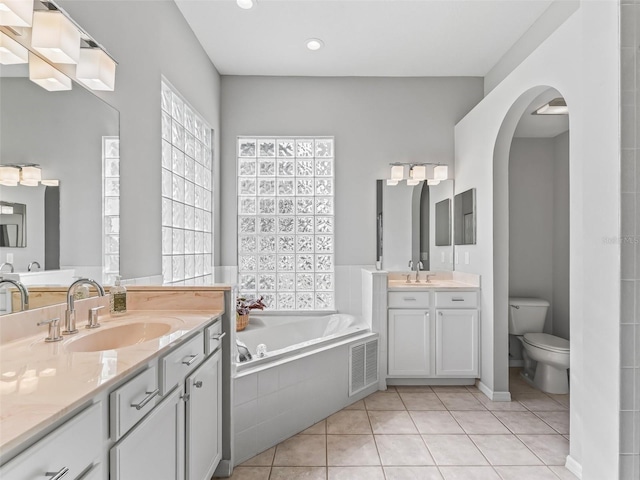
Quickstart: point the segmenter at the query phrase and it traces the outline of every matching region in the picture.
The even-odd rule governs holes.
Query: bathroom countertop
[[[394,280],[390,279],[388,282],[388,291],[398,291],[433,290],[437,289],[448,290],[459,290],[463,289],[470,290],[479,290],[478,286],[460,281],[448,279],[444,280],[432,279],[427,283],[423,280],[418,283],[406,283],[406,279],[400,280]]]
[[[22,338],[0,345],[0,451],[5,452],[16,447],[42,430],[52,425],[78,407],[156,357],[164,353],[198,329],[222,314],[222,310],[193,311],[181,310],[138,310],[116,317],[100,316],[101,329],[89,330],[79,327],[80,332],[59,342],[45,343],[43,333]],[[169,324],[169,331],[157,338],[117,349],[92,352],[70,352],[71,345],[83,337],[115,327],[136,322]]]

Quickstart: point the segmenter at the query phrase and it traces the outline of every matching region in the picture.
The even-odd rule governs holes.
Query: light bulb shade
[[[20,185],[27,186],[38,186],[39,182],[38,181],[30,180],[21,180],[20,183]]]
[[[13,206],[2,205],[0,208],[0,213],[2,214],[6,214],[10,215],[14,214],[14,210]]]
[[[0,166],[0,185],[11,186],[16,186],[20,178],[20,172],[19,168],[8,166]]]
[[[72,88],[71,79],[37,56],[37,55],[30,53],[29,58],[29,76],[30,80],[49,91],[58,91],[71,90]]]
[[[387,179],[386,182],[387,185],[390,186],[394,186],[398,185],[399,181],[397,180]]]
[[[36,166],[25,166],[21,168],[20,175],[21,182],[40,182],[41,178],[41,169]]]
[[[410,186],[415,186],[419,184],[421,182],[418,180],[412,179],[408,179],[407,181],[407,185]]]
[[[59,180],[53,179],[49,179],[47,180],[41,180],[41,184],[45,186],[55,186],[55,187],[59,186]]]
[[[69,64],[78,64],[80,53],[80,33],[73,23],[63,14],[59,11],[35,11],[33,17],[32,42],[32,47],[49,60],[54,63]]]
[[[412,167],[411,172],[412,172],[411,177],[412,179],[420,181],[427,179],[426,166],[422,165],[416,165]]]
[[[429,186],[434,186],[439,185],[441,181],[440,180],[436,180],[430,179],[426,181]]]
[[[0,25],[4,26],[19,27],[30,27],[32,23],[34,0],[0,0]]]
[[[392,165],[391,170],[391,179],[394,180],[402,180],[404,177],[404,166],[402,165]]]
[[[115,77],[116,63],[104,51],[98,48],[81,48],[80,53],[79,62],[76,68],[76,79],[92,90],[109,91],[113,91],[115,86]]]
[[[444,165],[439,165],[434,168],[434,179],[437,180],[446,180],[448,177],[448,166]]]
[[[252,0],[236,0],[238,6],[243,9],[251,9],[254,5],[254,1]]]
[[[28,63],[28,50],[17,42],[4,33],[0,33],[0,64],[6,65],[17,64],[23,64]]]

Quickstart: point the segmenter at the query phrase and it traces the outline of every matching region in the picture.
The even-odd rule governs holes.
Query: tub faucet
[[[14,268],[13,264],[8,262],[3,262],[5,263],[0,264],[0,271],[2,271],[2,270],[5,266],[9,266],[10,268],[10,273],[14,273]]]
[[[99,296],[105,296],[105,289],[97,281],[86,278],[80,278],[72,283],[69,288],[67,294],[67,309],[65,313],[65,329],[62,333],[67,335],[79,333],[76,327],[76,320],[75,316],[76,314],[74,306],[74,294],[77,287],[86,283],[93,285],[97,290]]]
[[[34,261],[30,263],[29,263],[28,267],[28,271],[31,272],[33,266],[37,266],[40,270],[41,266],[38,261]]]
[[[28,310],[29,306],[29,293],[27,287],[19,281],[15,280],[6,279],[0,278],[0,284],[7,283],[14,285],[20,293],[21,303],[21,311]]]

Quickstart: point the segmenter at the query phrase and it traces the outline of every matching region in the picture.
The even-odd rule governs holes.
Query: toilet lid
[[[546,350],[563,353],[568,353],[570,345],[569,341],[559,337],[543,333],[528,333],[524,335],[524,341],[529,344]]]

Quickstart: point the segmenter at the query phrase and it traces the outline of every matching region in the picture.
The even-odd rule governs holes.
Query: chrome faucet
[[[30,263],[29,263],[28,267],[28,271],[31,272],[34,265],[37,266],[40,270],[41,266],[38,261],[34,261]]]
[[[97,289],[99,296],[105,296],[105,290],[99,283],[94,280],[86,278],[80,278],[72,283],[69,288],[67,294],[67,309],[65,313],[65,328],[62,333],[68,335],[78,333],[76,326],[76,320],[75,316],[76,314],[74,306],[74,294],[77,287],[85,283],[93,285]]]
[[[10,273],[14,273],[14,268],[13,264],[8,262],[3,262],[5,263],[0,264],[0,272],[5,266],[9,266],[10,268]]]
[[[416,274],[415,279],[415,283],[420,283],[419,276],[419,271],[423,268],[424,268],[422,261],[418,261],[416,265],[416,271],[415,269]]]
[[[430,279],[431,277],[435,277],[437,275],[435,274],[426,274],[426,282],[424,283],[430,283]]]
[[[21,301],[21,311],[28,310],[29,306],[29,293],[27,287],[19,281],[15,280],[7,279],[0,278],[0,284],[7,283],[14,285],[20,293]]]

